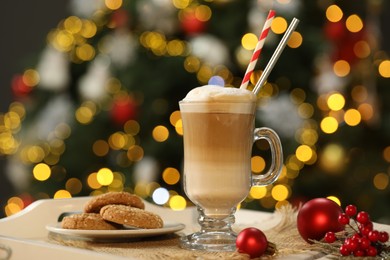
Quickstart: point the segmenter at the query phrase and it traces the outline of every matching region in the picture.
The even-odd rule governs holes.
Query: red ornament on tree
[[[130,97],[128,96],[123,96],[125,97],[120,97],[114,100],[114,102],[111,110],[111,114],[112,120],[116,123],[120,125],[122,125],[128,121],[128,120],[135,119],[136,115],[136,104],[134,100]]]
[[[192,35],[204,32],[206,28],[206,24],[205,22],[200,20],[196,17],[195,12],[192,12],[188,11],[187,13],[183,14],[181,21],[181,26],[184,32],[189,35]]]
[[[315,240],[319,240],[323,238],[328,231],[338,232],[344,229],[343,225],[339,223],[338,218],[342,211],[341,207],[333,201],[325,198],[317,198],[309,201],[304,204],[298,213],[297,220],[297,227],[300,234],[302,238],[306,240],[307,242],[312,243],[309,239]]]
[[[238,235],[236,241],[236,246],[239,252],[242,253],[248,254],[251,258],[255,258],[260,256],[264,254],[267,249],[268,245],[268,242],[266,237],[262,231],[256,228],[246,228],[241,231]]]
[[[18,97],[23,97],[28,95],[32,90],[32,88],[25,83],[23,79],[23,75],[17,75],[13,77],[12,82],[12,90],[15,96]]]

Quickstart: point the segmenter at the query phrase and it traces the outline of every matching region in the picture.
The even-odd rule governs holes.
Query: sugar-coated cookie
[[[135,227],[148,229],[163,228],[163,221],[160,216],[154,213],[141,209],[123,205],[107,205],[102,207],[100,211],[102,218],[108,221],[124,225],[134,226]]]
[[[101,208],[107,205],[115,204],[116,205],[124,205],[131,206],[137,208],[142,209],[146,208],[142,200],[136,195],[126,192],[109,192],[94,197],[89,201],[85,204],[84,211],[84,212],[89,213],[99,213]]]
[[[115,223],[111,223],[103,219],[100,214],[96,213],[81,213],[79,214],[75,214],[68,216],[64,217],[61,223],[62,228],[67,229],[92,230],[115,230],[121,228],[121,226]]]

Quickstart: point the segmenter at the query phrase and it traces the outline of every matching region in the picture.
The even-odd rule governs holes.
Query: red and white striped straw
[[[240,87],[242,89],[246,89],[248,85],[251,76],[253,72],[265,42],[265,40],[267,36],[271,26],[273,20],[275,16],[275,12],[274,10],[270,10],[265,23],[264,24],[262,31],[259,37],[259,39],[255,48],[249,64],[248,65],[247,69]]]

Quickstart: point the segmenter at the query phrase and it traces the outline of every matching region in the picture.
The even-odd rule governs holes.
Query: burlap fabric
[[[77,240],[71,237],[62,236],[54,233],[49,233],[49,242],[54,243],[101,252],[132,258],[153,260],[170,259],[250,259],[247,255],[236,252],[209,252],[185,250],[179,247],[179,240],[180,234],[174,234],[149,238],[112,241],[107,242],[95,241]],[[312,257],[321,255],[321,253],[313,252],[313,247],[304,241],[300,236],[296,227],[296,211],[289,206],[277,210],[276,214],[281,214],[281,221],[275,226],[267,230],[263,230],[267,237],[267,239],[275,244],[277,251],[273,256],[267,255],[262,256],[261,259],[282,258],[289,259],[288,256],[300,254],[308,254]],[[236,227],[237,231],[246,227]]]

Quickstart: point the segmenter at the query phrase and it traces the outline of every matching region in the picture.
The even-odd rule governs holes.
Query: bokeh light
[[[110,169],[106,168],[102,168],[97,172],[97,176],[96,176],[98,183],[104,186],[107,186],[111,184],[114,178],[113,172]]]
[[[286,19],[282,17],[275,17],[273,21],[272,20],[271,29],[275,34],[281,34],[285,32],[287,28],[288,25]]]
[[[187,204],[185,198],[179,195],[173,195],[169,200],[169,205],[172,210],[178,211],[183,210],[185,209]]]
[[[35,165],[33,169],[33,174],[35,179],[39,181],[44,181],[48,179],[51,175],[51,170],[49,166],[47,164],[43,163],[38,163],[40,164]]]
[[[343,16],[343,12],[339,6],[335,5],[330,5],[326,10],[326,18],[331,22],[337,22],[341,20]]]

